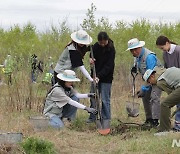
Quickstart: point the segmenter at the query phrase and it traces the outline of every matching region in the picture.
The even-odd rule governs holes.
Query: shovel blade
[[[128,116],[133,117],[137,117],[139,114],[139,103],[129,102],[128,102],[126,106],[126,111],[127,109]]]
[[[110,120],[106,120],[100,119],[102,120],[96,120],[96,124],[98,131],[101,135],[106,135],[110,133]]]
[[[102,135],[108,135],[110,132],[110,128],[108,129],[98,129],[98,132]]]

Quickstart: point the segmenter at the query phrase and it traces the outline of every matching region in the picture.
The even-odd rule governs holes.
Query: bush
[[[51,142],[36,138],[32,137],[29,137],[31,138],[28,138],[24,141],[21,143],[21,145],[23,148],[26,154],[54,154],[56,153],[54,148],[54,144],[51,143]]]

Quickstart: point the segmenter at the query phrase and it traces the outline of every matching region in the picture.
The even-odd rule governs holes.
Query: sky
[[[67,21],[67,25],[72,29],[76,29],[82,22],[84,18],[86,18],[87,9],[90,8],[92,2],[96,6],[97,10],[95,14],[96,19],[100,19],[102,16],[109,19],[110,23],[114,24],[116,21],[121,20],[128,22],[131,22],[135,20],[144,18],[152,22],[175,23],[180,21],[180,6],[177,0],[170,0],[172,1],[166,0],[134,0],[0,0],[0,27],[7,29],[16,24],[22,26],[30,22],[36,26],[37,30],[42,31],[48,29],[51,25],[58,26],[65,20]]]

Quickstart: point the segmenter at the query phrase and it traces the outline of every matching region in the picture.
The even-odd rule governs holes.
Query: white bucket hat
[[[75,42],[81,44],[88,45],[92,42],[92,38],[89,36],[87,32],[83,30],[80,30],[71,34],[71,39]]]
[[[146,82],[147,81],[152,73],[157,71],[150,69],[149,69],[144,73],[143,78]]]
[[[144,41],[140,41],[136,38],[134,38],[128,41],[128,49],[126,51],[128,50],[137,48],[142,47],[146,44],[145,43]]]
[[[80,81],[80,79],[76,77],[76,75],[74,71],[70,70],[66,70],[62,73],[60,73],[56,76],[61,80],[71,82]]]

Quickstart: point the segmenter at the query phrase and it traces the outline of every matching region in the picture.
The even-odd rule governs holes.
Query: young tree
[[[95,5],[92,3],[91,2],[91,7],[89,8],[87,13],[86,14],[87,17],[84,19],[82,24],[80,24],[83,29],[89,31],[90,31],[94,28],[96,27],[95,19],[95,15],[94,14],[97,9]]]

